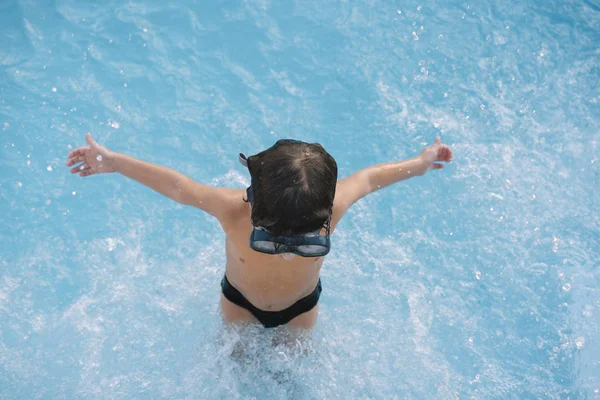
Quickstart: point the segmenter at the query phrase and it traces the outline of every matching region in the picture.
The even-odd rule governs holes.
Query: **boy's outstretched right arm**
[[[350,206],[363,197],[371,193],[397,182],[417,176],[421,176],[433,169],[441,169],[444,165],[437,162],[451,162],[453,153],[449,147],[441,143],[440,137],[436,137],[434,143],[426,148],[417,156],[406,160],[376,165],[361,170],[346,178],[339,181],[336,190],[333,213],[333,224],[336,225]]]
[[[70,170],[73,174],[78,173],[83,177],[101,173],[108,173],[117,172],[139,182],[164,195],[180,203],[197,207],[216,217],[221,221],[227,217],[231,209],[228,204],[233,202],[235,189],[218,188],[201,184],[182,174],[172,169],[136,159],[132,157],[112,151],[96,143],[88,132],[86,139],[88,146],[80,147],[71,151],[68,156],[67,166],[75,166]]]

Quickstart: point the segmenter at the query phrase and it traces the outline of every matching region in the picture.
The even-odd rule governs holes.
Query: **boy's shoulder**
[[[218,203],[216,206],[218,209],[215,215],[225,229],[225,225],[230,225],[238,221],[243,218],[247,217],[249,205],[244,201],[245,197],[245,189],[217,188],[218,194]]]

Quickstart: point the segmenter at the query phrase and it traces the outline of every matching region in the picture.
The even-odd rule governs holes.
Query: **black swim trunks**
[[[271,328],[286,324],[295,317],[312,309],[317,305],[322,289],[320,278],[313,292],[307,296],[299,300],[289,307],[280,311],[266,311],[259,309],[249,302],[237,289],[232,286],[225,275],[221,283],[223,295],[231,302],[251,312],[265,328]]]

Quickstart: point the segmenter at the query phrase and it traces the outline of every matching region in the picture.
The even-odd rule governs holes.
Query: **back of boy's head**
[[[248,158],[248,166],[252,180],[253,203],[252,208],[252,225],[263,227],[274,235],[296,235],[316,231],[323,227],[330,218],[334,199],[337,180],[337,165],[333,157],[318,143],[308,143],[291,140],[279,140],[274,146],[258,154]]]

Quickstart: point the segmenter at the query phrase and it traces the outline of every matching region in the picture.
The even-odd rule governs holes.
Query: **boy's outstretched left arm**
[[[434,143],[426,148],[417,156],[406,160],[375,165],[361,170],[350,176],[339,181],[336,190],[333,213],[333,222],[335,226],[349,207],[361,198],[371,193],[397,182],[416,176],[422,176],[431,169],[442,169],[445,165],[437,162],[452,162],[452,152],[449,147],[441,143],[440,137],[436,137]]]
[[[172,169],[137,159],[121,153],[114,152],[95,142],[89,133],[85,136],[88,145],[73,149],[68,155],[69,160],[67,166],[72,167],[71,174],[78,174],[83,177],[103,173],[119,173],[144,185],[169,198],[181,204],[194,206],[216,217],[222,225],[231,218],[231,211],[241,196],[235,196],[240,192],[232,189],[214,187],[201,184],[186,176]]]

